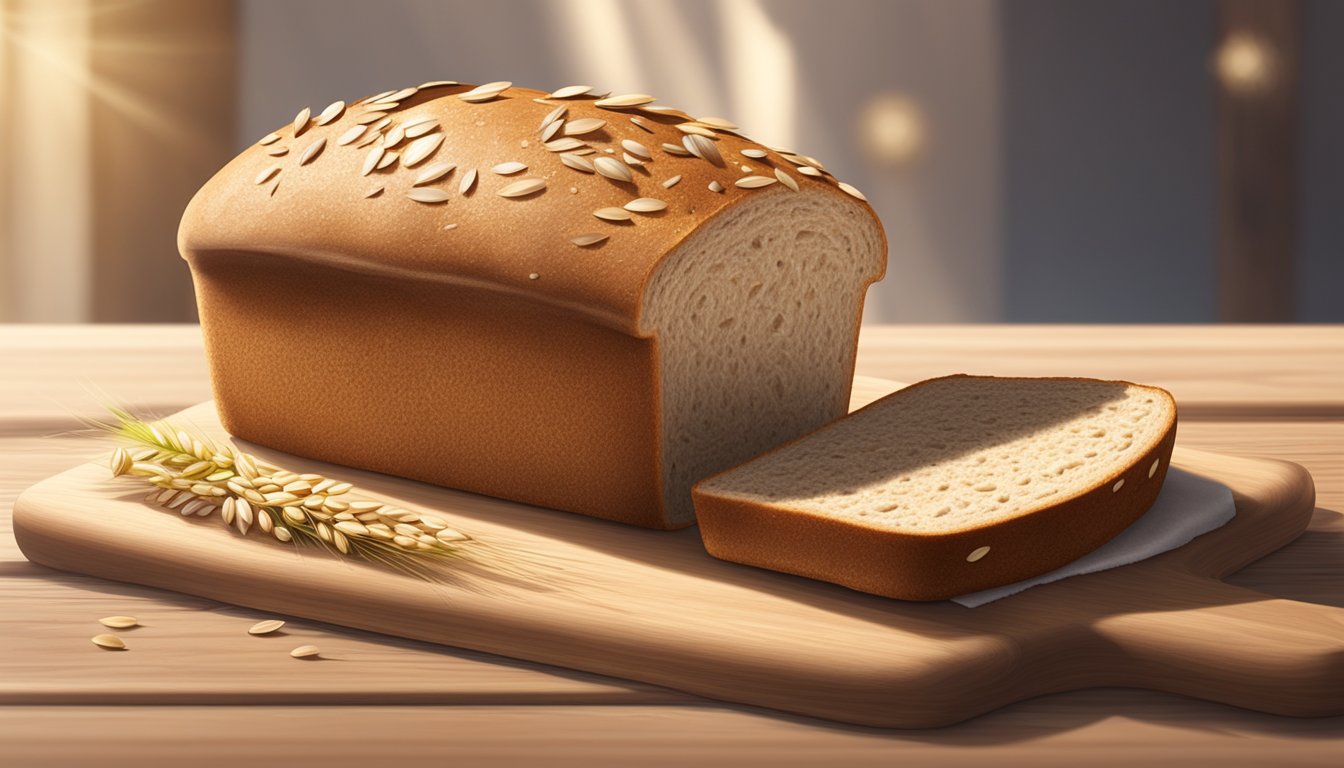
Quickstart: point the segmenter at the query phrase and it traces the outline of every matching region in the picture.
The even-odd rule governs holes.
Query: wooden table
[[[108,399],[165,414],[210,398],[198,329],[193,326],[0,326],[0,497],[0,750],[5,765],[232,765],[247,759],[262,765],[426,764],[673,765],[730,763],[751,765],[1130,764],[1154,760],[1224,765],[1338,765],[1344,755],[1344,718],[1305,720],[1269,716],[1155,693],[1117,689],[1083,691],[1031,700],[944,730],[894,732],[837,725],[702,700],[655,687],[297,621],[291,622],[294,638],[314,638],[343,652],[341,675],[359,685],[317,686],[287,695],[259,682],[267,667],[236,643],[237,627],[253,613],[193,598],[51,571],[24,561],[9,532],[12,501],[23,488],[101,451],[85,438],[65,434]],[[1182,406],[1181,443],[1226,453],[1282,457],[1305,465],[1317,479],[1318,505],[1311,528],[1299,541],[1231,577],[1228,581],[1294,599],[1344,606],[1344,349],[1344,327],[1050,326],[878,326],[864,329],[857,373],[909,381],[952,372],[1119,377],[1166,386]],[[202,652],[166,690],[121,683],[87,638],[97,632],[96,617],[125,613],[153,617]],[[409,668],[435,680],[433,694],[380,696],[377,676]]]

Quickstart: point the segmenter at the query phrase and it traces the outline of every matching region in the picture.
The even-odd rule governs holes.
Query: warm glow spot
[[[884,93],[871,98],[861,113],[859,125],[862,143],[869,157],[878,162],[889,165],[897,165],[907,162],[920,152],[926,141],[923,115],[918,106],[906,97],[893,93]]]
[[[1229,90],[1241,92],[1252,92],[1262,90],[1272,83],[1274,65],[1272,51],[1261,41],[1250,35],[1239,33],[1228,37],[1215,53],[1215,68],[1218,77]]]

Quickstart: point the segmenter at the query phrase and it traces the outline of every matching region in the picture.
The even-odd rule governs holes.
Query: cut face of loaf
[[[664,508],[676,527],[694,522],[691,484],[844,415],[847,408],[864,287],[885,259],[880,231],[854,209],[833,197],[787,193],[758,196],[706,224],[661,266],[646,292],[643,319],[657,343],[662,416],[661,445]]]
[[[1143,514],[1157,497],[1175,440],[1176,404],[1165,390],[1122,382],[1081,379],[1033,379],[954,376],[915,384],[820,430],[695,486],[695,502],[707,550],[721,558],[831,581],[875,594],[918,600],[941,599],[1021,580],[1053,570],[1100,546]]]

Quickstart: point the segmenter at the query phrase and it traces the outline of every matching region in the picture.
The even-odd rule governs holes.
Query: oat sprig
[[[295,473],[258,460],[255,456],[160,422],[146,422],[117,407],[108,408],[114,420],[93,425],[131,444],[116,448],[109,461],[113,476],[133,475],[142,478],[155,487],[146,500],[188,516],[217,516],[243,536],[256,531],[287,543],[314,545],[334,554],[383,565],[432,581],[438,565],[459,556],[474,541],[436,516],[411,511],[353,493],[353,485],[314,473]]]

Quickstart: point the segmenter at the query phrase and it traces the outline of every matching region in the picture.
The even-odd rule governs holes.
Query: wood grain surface
[[[1336,765],[1344,740],[1344,718],[1286,718],[1152,692],[1110,688],[1048,695],[1001,709],[956,726],[924,731],[878,731],[795,718],[653,690],[679,701],[636,705],[558,704],[556,690],[575,680],[625,696],[619,681],[304,622],[290,622],[323,645],[358,646],[358,658],[340,664],[353,677],[441,664],[461,693],[451,706],[362,706],[330,699],[321,706],[268,707],[259,695],[250,706],[15,706],[0,711],[0,740],[15,765],[133,764],[138,765],[226,765],[265,755],[297,765],[367,764],[375,755],[395,758],[400,765],[441,764],[445,756],[460,756],[462,764],[535,764],[540,754],[556,764],[615,765],[717,763],[808,765],[824,762],[859,765],[924,764],[1117,765],[1176,758],[1189,765]],[[1297,600],[1344,607],[1344,355],[1344,329],[1339,327],[1045,326],[882,326],[864,328],[859,364],[861,374],[913,379],[957,371],[1030,375],[1062,373],[1121,377],[1164,384],[1182,400],[1181,445],[1247,456],[1279,457],[1306,465],[1317,482],[1318,502],[1309,529],[1293,543],[1231,575],[1226,582]],[[233,681],[239,691],[264,682],[264,675],[230,656],[253,650],[237,643],[230,610],[245,624],[262,615],[168,592],[54,572],[22,560],[10,535],[9,508],[20,490],[102,450],[70,432],[107,397],[167,414],[210,397],[197,328],[190,326],[0,326],[0,555],[0,634],[6,647],[41,628],[48,640],[71,635],[84,655],[70,657],[47,650],[0,656],[0,680],[30,669],[83,682],[87,694],[116,689],[121,681],[87,642],[99,616],[122,613],[174,618],[155,630],[206,645],[194,663],[217,666],[215,674],[184,675],[182,687],[207,691],[211,678]],[[331,720],[361,724],[356,729],[316,726]],[[507,706],[492,696],[502,688],[517,698]]]

